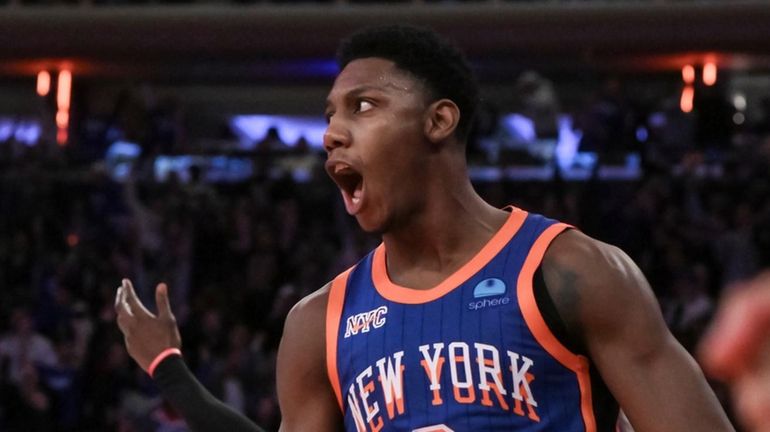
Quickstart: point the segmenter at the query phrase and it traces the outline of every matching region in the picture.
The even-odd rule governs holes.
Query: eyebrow
[[[376,91],[384,91],[389,88],[404,92],[405,91],[409,91],[409,89],[405,87],[400,87],[391,82],[389,82],[383,85],[375,85],[367,84],[355,87],[343,95],[343,99],[348,99],[359,95],[364,92],[373,90]],[[329,107],[332,105],[331,100],[327,98],[325,103],[324,112],[328,111]]]

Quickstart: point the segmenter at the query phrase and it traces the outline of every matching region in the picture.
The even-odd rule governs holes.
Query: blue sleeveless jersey
[[[596,431],[587,358],[570,352],[551,333],[538,309],[533,292],[533,277],[550,242],[569,226],[514,208],[507,222],[472,260],[436,287],[426,290],[416,290],[397,286],[389,280],[385,266],[385,247],[381,245],[355,266],[336,278],[332,283],[327,312],[327,365],[330,379],[344,416],[345,430],[358,432],[391,431],[424,432],[469,431]]]

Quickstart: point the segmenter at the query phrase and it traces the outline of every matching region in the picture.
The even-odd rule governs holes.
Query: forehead
[[[390,60],[379,58],[362,58],[350,62],[338,75],[330,92],[328,98],[330,102],[351,92],[364,88],[373,88],[388,92],[403,92],[412,93],[416,92],[420,83],[408,73],[400,69]]]

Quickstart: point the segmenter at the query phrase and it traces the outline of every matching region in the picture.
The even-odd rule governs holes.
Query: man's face
[[[430,153],[424,134],[426,103],[424,86],[409,74],[397,68],[391,61],[379,58],[364,58],[350,62],[338,76],[327,99],[326,117],[329,123],[324,138],[324,146],[328,155],[326,166],[327,172],[340,188],[348,213],[355,216],[364,231],[381,233],[388,230],[396,220],[418,209],[423,198],[420,187],[424,185],[425,163]]]

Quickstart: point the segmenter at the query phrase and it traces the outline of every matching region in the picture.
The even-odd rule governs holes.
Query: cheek
[[[422,131],[413,121],[409,123],[394,121],[381,130],[379,137],[381,154],[382,157],[395,162],[395,165],[406,166],[419,157],[424,143],[422,139]]]
[[[418,116],[388,115],[377,121],[372,121],[361,125],[355,131],[356,144],[360,146],[358,151],[362,158],[365,166],[365,171],[373,191],[377,189],[377,192],[403,194],[402,189],[414,183],[413,178],[419,175],[419,169],[423,151],[422,146],[426,145],[422,137],[422,128]]]
[[[383,172],[387,174],[390,170],[397,169],[405,159],[410,157],[408,151],[409,141],[414,139],[413,133],[406,127],[393,123],[382,122],[376,125],[358,128],[355,134],[355,141],[356,151],[361,157],[366,166],[365,168],[367,176],[377,174],[378,178]]]

